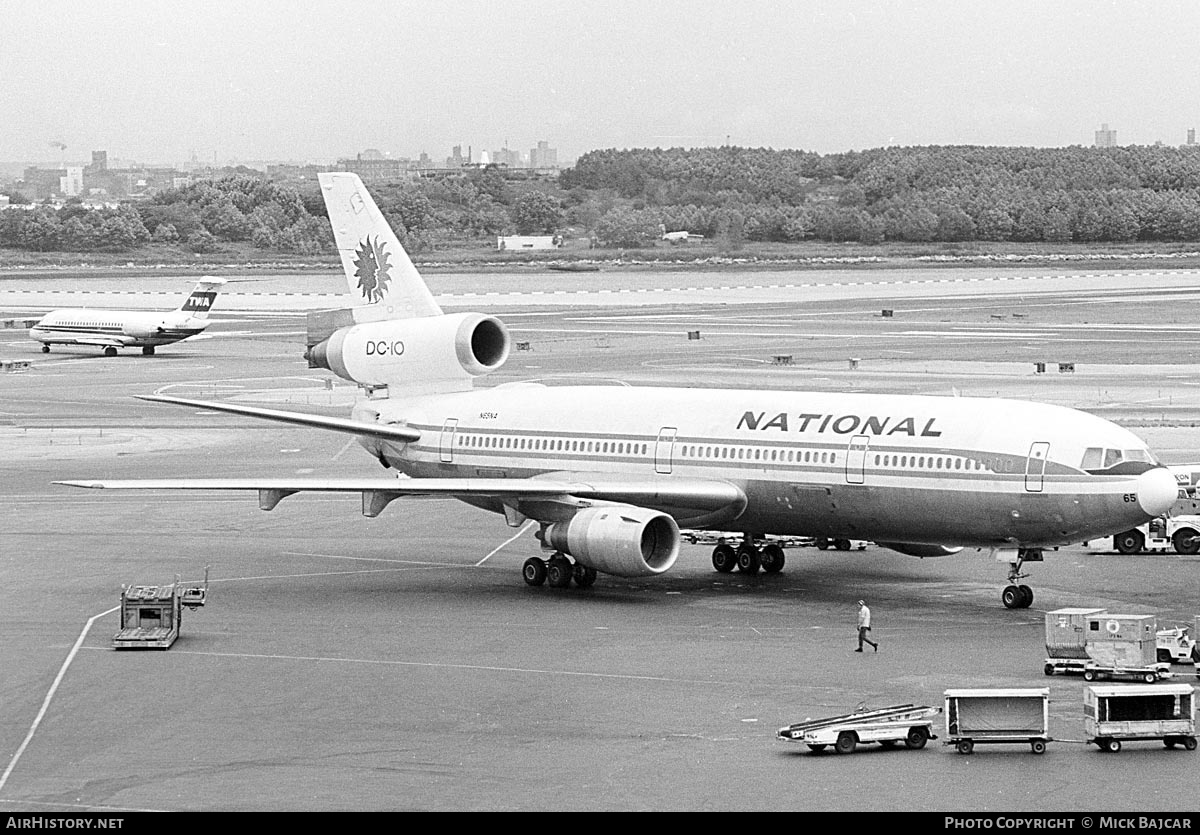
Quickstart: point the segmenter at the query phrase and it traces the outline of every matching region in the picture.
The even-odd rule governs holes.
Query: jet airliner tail
[[[206,319],[219,290],[226,282],[224,278],[205,277],[198,281],[194,289],[180,307],[179,310],[188,314],[195,319]]]
[[[350,294],[356,300],[352,318],[358,323],[437,316],[443,313],[384,216],[357,175],[346,172],[331,172],[318,175]]]

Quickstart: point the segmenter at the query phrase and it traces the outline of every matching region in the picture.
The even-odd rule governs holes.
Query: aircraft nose
[[[1138,478],[1138,502],[1145,513],[1151,517],[1155,517],[1163,514],[1172,506],[1178,497],[1178,486],[1175,478],[1171,471],[1164,467],[1157,467],[1141,474]]]

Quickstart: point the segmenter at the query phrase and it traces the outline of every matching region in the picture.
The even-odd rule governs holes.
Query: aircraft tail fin
[[[317,174],[351,297],[357,302],[353,310],[354,320],[359,323],[386,320],[439,316],[442,311],[377,205],[357,175],[349,172],[332,172]]]
[[[227,282],[224,278],[204,277],[197,282],[195,288],[179,308],[179,310],[188,314],[193,318],[206,319],[221,287]]]

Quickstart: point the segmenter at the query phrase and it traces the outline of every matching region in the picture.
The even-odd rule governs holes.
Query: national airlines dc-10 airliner
[[[867,540],[914,557],[934,557],[979,548],[1010,567],[1001,599],[1009,609],[1031,606],[1034,592],[1020,581],[1024,564],[1042,560],[1044,551],[1125,531],[1165,512],[1177,498],[1177,481],[1134,433],[1096,416],[1059,406],[1004,399],[759,390],[511,384],[475,389],[473,381],[501,367],[510,352],[510,334],[499,318],[479,313],[444,314],[357,175],[339,172],[318,175],[351,295],[357,303],[310,341],[308,362],[358,384],[364,393],[347,419],[163,396],[145,399],[348,433],[397,478],[191,478],[62,482],[71,486],[114,489],[254,490],[264,511],[305,490],[361,493],[363,515],[375,517],[396,498],[443,494],[504,516],[511,527],[535,523],[539,550],[523,563],[522,576],[529,585],[590,587],[601,572],[624,577],[657,575],[670,570],[680,553],[681,529],[739,532],[739,544],[719,543],[711,556],[716,571],[782,571],[786,554],[770,537],[801,536]]]

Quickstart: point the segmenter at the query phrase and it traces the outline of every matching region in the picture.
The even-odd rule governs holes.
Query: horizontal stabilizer
[[[314,427],[356,435],[406,443],[413,442],[422,437],[420,432],[407,426],[391,424],[371,424],[345,418],[331,417],[256,407],[211,402],[157,395],[142,395],[137,397],[143,400],[179,405],[297,425]]]

